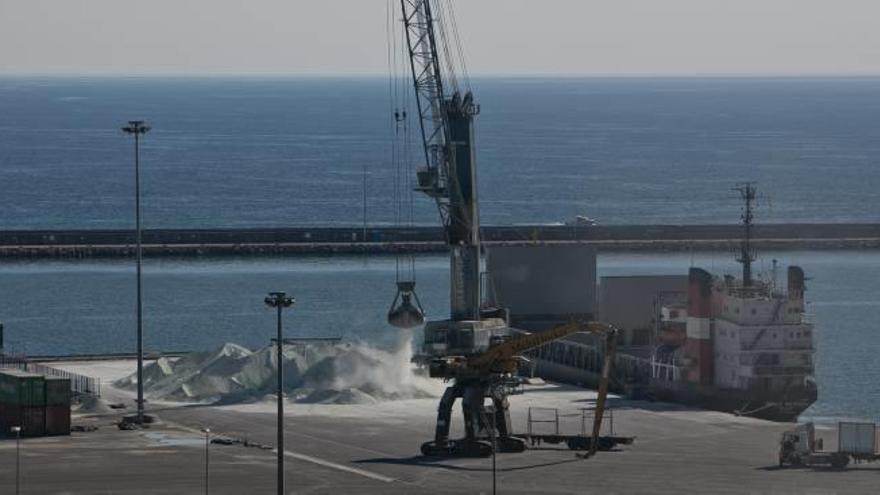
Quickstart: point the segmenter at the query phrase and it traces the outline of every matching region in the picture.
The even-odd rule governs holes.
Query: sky
[[[468,66],[472,74],[563,75],[880,75],[880,0],[445,0],[454,5]],[[117,74],[383,74],[387,72],[386,27],[388,0],[0,0],[0,73]]]

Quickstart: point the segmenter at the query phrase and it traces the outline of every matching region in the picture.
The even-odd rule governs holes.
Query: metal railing
[[[578,418],[580,423],[580,435],[584,437],[591,436],[592,432],[588,429],[595,417],[595,407],[589,407],[581,408],[578,413],[560,413],[558,408],[540,407],[529,407],[527,418],[527,435],[531,437],[541,435],[552,436],[550,435],[560,436],[562,429],[560,428],[561,418]],[[603,414],[603,422],[609,435],[614,435],[614,429],[613,408],[606,408]],[[542,429],[548,429],[552,430],[548,432],[541,431],[540,425],[550,425],[549,429],[546,426]]]
[[[89,395],[97,397],[101,396],[101,379],[77,374],[30,361],[26,358],[11,356],[0,354],[0,369],[17,369],[31,373],[54,377],[69,379],[72,393],[82,395]]]
[[[529,407],[527,418],[527,434],[530,436],[537,434],[534,427],[537,424],[549,424],[553,425],[553,434],[558,436],[560,434],[559,421],[559,412],[557,408],[537,407]]]
[[[658,361],[652,359],[651,363],[652,371],[652,379],[666,381],[678,382],[681,381],[682,376],[686,369],[685,367],[675,365]]]

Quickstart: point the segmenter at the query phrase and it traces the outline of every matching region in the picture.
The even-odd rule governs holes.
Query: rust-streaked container
[[[0,402],[0,438],[13,437],[16,435],[11,432],[11,428],[15,426],[19,426],[20,420],[20,406],[11,404],[7,404]]]
[[[47,405],[45,408],[45,435],[69,435],[71,427],[71,411],[69,405]]]
[[[69,435],[71,424],[71,413],[70,409],[71,399],[71,386],[70,379],[66,378],[53,377],[47,376],[45,380],[45,395],[46,399],[45,414],[45,435]]]
[[[45,404],[48,406],[59,406],[63,405],[69,408],[71,401],[71,383],[69,378],[65,378],[45,376]]]
[[[15,435],[11,433],[11,428],[15,426],[21,427],[21,437],[37,437],[45,435],[46,427],[46,410],[45,406],[27,406],[4,404],[0,404],[0,429],[6,437],[14,437]]]
[[[43,376],[12,369],[0,370],[0,436],[15,436],[10,431],[12,427],[21,427],[21,436],[26,437],[45,436],[45,381]]]
[[[45,436],[45,405],[41,406],[21,406],[21,418],[22,436],[33,437]]]

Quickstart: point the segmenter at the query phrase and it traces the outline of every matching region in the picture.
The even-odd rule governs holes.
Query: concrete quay
[[[842,494],[876,493],[880,465],[856,465],[844,471],[776,468],[777,443],[780,432],[792,426],[667,404],[613,399],[615,433],[637,436],[635,444],[585,460],[577,459],[572,452],[552,445],[497,457],[498,493],[521,494]],[[289,404],[286,420],[287,474],[288,494],[356,493],[365,494],[492,494],[491,459],[431,459],[419,455],[419,445],[433,433],[436,399],[421,399],[362,405]],[[60,494],[161,494],[202,492],[204,476],[204,437],[198,430],[206,426],[221,434],[269,445],[273,444],[275,419],[272,402],[221,406],[151,403],[148,407],[163,423],[145,431],[117,431],[113,415],[76,417],[74,424],[98,424],[99,431],[63,437],[27,440],[23,444],[23,493]],[[210,494],[274,493],[274,451],[240,446],[210,445]],[[585,389],[549,384],[528,387],[525,394],[510,398],[515,430],[524,431],[528,406],[558,408],[564,420],[560,429],[571,434],[580,428],[580,410],[593,404],[595,393]],[[0,446],[0,493],[13,493],[15,441],[1,441]],[[130,393],[109,388],[110,398],[132,403]],[[455,409],[453,434],[461,435],[460,414]],[[75,370],[84,371],[88,364],[76,363]]]

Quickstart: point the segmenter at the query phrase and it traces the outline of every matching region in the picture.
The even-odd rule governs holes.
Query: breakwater
[[[143,251],[148,255],[189,256],[298,254],[373,254],[404,252],[417,253],[441,252],[446,249],[442,229],[438,227],[379,227],[311,227],[223,229],[149,229],[142,232]],[[735,224],[713,225],[616,225],[578,226],[556,225],[490,226],[481,229],[486,245],[534,245],[577,242],[592,245],[599,251],[677,251],[730,249],[739,244],[743,226]],[[79,258],[132,256],[135,248],[134,230],[55,230],[27,231],[0,231],[0,258]],[[753,227],[753,237],[756,247],[767,249],[860,249],[880,247],[880,224],[764,224]]]

